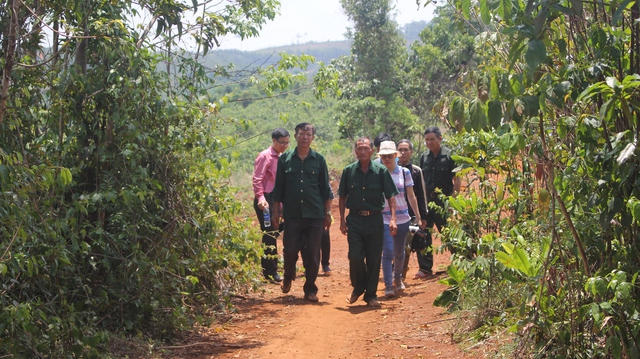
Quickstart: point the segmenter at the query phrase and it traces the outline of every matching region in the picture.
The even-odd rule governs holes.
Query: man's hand
[[[419,225],[421,229],[425,230],[427,226],[427,222],[426,219],[422,219],[420,222],[420,225]]]
[[[269,206],[267,201],[266,200],[262,200],[257,203],[258,208],[262,210],[263,210]]]
[[[347,235],[348,231],[347,224],[346,226],[346,221],[343,219],[341,219],[340,228],[340,230],[343,235]]]
[[[331,214],[326,213],[324,220],[324,227],[327,232],[330,228],[333,220]]]

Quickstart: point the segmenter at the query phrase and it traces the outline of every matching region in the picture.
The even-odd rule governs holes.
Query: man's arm
[[[331,208],[331,199],[325,201],[324,205],[325,211],[325,215],[324,222],[325,230],[329,230],[330,227],[332,223]]]
[[[347,196],[339,196],[339,203],[340,223],[340,231],[345,235],[347,234],[348,230],[346,223],[345,212],[346,206]]]
[[[414,189],[415,186],[405,187],[406,191],[408,200],[411,207],[413,211],[416,216],[416,221],[422,229],[422,220],[421,215],[418,209],[418,203],[413,189]]]
[[[426,193],[424,181],[424,177],[421,169],[417,166],[415,167],[416,173],[416,177],[414,180],[414,187],[413,187],[422,221],[424,226],[426,227],[426,220],[428,212]]]
[[[278,229],[280,224],[280,213],[281,203],[278,201],[273,201],[273,205],[272,214],[271,220],[272,228]]]
[[[258,207],[262,210],[269,205],[265,198],[263,185],[265,176],[267,171],[269,162],[267,157],[260,155],[255,159],[254,166],[254,170],[252,180],[252,184],[254,193],[254,197],[258,200]]]

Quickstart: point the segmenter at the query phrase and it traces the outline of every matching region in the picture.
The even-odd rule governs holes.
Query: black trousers
[[[278,262],[277,239],[280,234],[279,228],[271,228],[273,226],[265,227],[263,222],[263,211],[257,206],[258,200],[254,198],[254,208],[263,234],[262,239],[262,243],[264,247],[264,255],[261,260],[262,269],[264,277],[278,274]],[[273,216],[273,202],[271,193],[265,193],[265,198],[269,204],[270,215]]]
[[[427,234],[426,239],[427,243],[427,247],[426,251],[416,252],[419,266],[421,271],[431,273],[433,268],[433,259],[432,236],[433,227],[435,226],[439,232],[442,232],[443,228],[446,227],[447,219],[444,215],[433,209],[430,208],[426,219],[427,221]],[[444,204],[439,198],[435,199],[430,199],[442,208]]]
[[[331,243],[329,230],[324,230],[323,233],[321,243],[321,264],[324,268],[324,266],[329,266],[330,259],[330,255]]]
[[[305,271],[305,280],[303,288],[305,294],[315,294],[319,291],[315,283],[318,275],[320,259],[320,250],[323,228],[323,219],[306,218],[300,219],[293,219],[287,218],[284,222],[283,253],[284,259],[284,280],[295,280],[296,276],[296,263],[298,259],[298,254],[300,253]]]

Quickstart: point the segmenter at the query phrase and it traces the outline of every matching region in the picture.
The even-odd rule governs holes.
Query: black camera
[[[409,228],[410,233],[413,235],[410,246],[413,253],[414,252],[421,251],[427,248],[427,232],[423,230],[417,225],[410,225]]]

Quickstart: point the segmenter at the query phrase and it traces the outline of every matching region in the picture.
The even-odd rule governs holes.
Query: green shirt
[[[399,194],[398,190],[387,168],[383,165],[372,161],[366,173],[362,171],[359,160],[349,165],[343,170],[338,193],[340,197],[347,197],[346,206],[352,210],[361,210],[380,211],[384,210],[385,200]]]
[[[452,195],[454,186],[453,181],[455,174],[454,170],[457,166],[451,157],[452,153],[450,148],[442,146],[437,156],[434,157],[433,153],[428,150],[423,153],[420,159],[420,166],[423,172],[423,173],[427,195],[434,191],[436,188],[440,188],[443,194],[448,196]]]
[[[275,180],[275,186],[272,192],[273,200],[283,203],[283,219],[296,219],[309,218],[324,219],[326,214],[324,202],[330,200],[331,192],[326,162],[324,157],[312,149],[303,161],[298,156],[297,147],[292,151],[288,151],[279,157]]]

